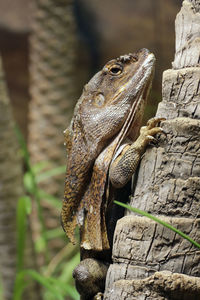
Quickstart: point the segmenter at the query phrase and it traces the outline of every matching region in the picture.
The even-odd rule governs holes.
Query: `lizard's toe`
[[[161,121],[165,121],[167,119],[163,118],[159,118],[153,117],[155,118],[150,118],[152,119],[148,120],[147,124],[147,128],[150,129],[151,129],[157,126]]]
[[[164,120],[164,118],[153,118],[148,121],[147,126],[143,126],[140,131],[140,134],[139,139],[138,139],[141,144],[142,145],[146,145],[150,143],[152,144],[156,144],[157,143],[159,139],[158,139],[154,137],[158,134],[164,134],[166,137],[166,132],[160,127],[156,127],[157,124],[162,120]]]
[[[165,131],[160,127],[156,127],[150,128],[147,126],[146,127],[142,127],[140,131],[140,134],[145,137],[150,136],[154,136],[158,133],[162,133],[166,135]]]
[[[153,136],[149,135],[147,135],[146,138],[147,138],[149,142],[156,142],[157,141]]]
[[[164,130],[160,127],[155,127],[150,129],[149,130],[147,126],[146,130],[147,128],[146,134],[149,135],[154,136],[159,133],[161,133],[166,134]]]

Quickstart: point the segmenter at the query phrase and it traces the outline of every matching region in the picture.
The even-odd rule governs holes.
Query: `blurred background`
[[[154,101],[161,100],[161,80],[163,70],[170,68],[174,53],[174,21],[181,4],[181,0],[170,0],[166,1],[162,0],[114,0],[105,0],[101,1],[97,0],[74,0],[74,12],[77,24],[77,38],[79,43],[77,56],[78,60],[77,73],[77,83],[81,88],[90,78],[95,72],[99,69],[109,60],[123,54],[136,51],[141,48],[145,47],[155,53],[157,60],[154,87],[155,96]],[[21,128],[27,137],[27,121],[28,103],[30,99],[29,90],[29,37],[31,33],[31,23],[33,16],[33,9],[34,0],[0,0],[0,47],[10,96],[14,110],[15,117]]]
[[[0,194],[0,225],[3,230],[0,237],[0,266],[1,274],[0,297],[5,300],[14,299],[78,299],[71,275],[72,270],[79,260],[78,247],[69,244],[60,226],[61,201],[64,193],[64,173],[66,166],[63,131],[69,124],[75,104],[80,95],[84,84],[109,60],[126,53],[134,52],[142,48],[147,48],[155,54],[157,60],[153,87],[145,115],[146,120],[155,114],[158,102],[161,101],[161,90],[162,72],[171,67],[174,55],[174,25],[175,17],[181,6],[181,0],[70,0],[0,0],[0,51],[2,60],[1,75],[0,137],[2,145],[0,174],[2,186],[6,187]],[[18,126],[17,138],[15,122]],[[5,257],[5,248],[9,250]]]

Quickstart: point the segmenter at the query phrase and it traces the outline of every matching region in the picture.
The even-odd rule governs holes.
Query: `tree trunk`
[[[66,155],[65,151],[63,130],[67,127],[71,118],[74,104],[77,97],[77,85],[75,81],[76,69],[76,54],[77,40],[74,16],[73,13],[73,0],[37,0],[36,3],[33,27],[33,31],[30,43],[31,47],[30,66],[31,85],[30,89],[32,100],[30,106],[29,145],[32,164],[43,161],[50,162],[49,168],[58,167],[66,164]],[[62,199],[64,190],[63,174],[50,178],[40,185],[46,192]],[[60,212],[51,207],[47,202],[43,201],[42,205],[46,211],[45,221],[48,229],[60,227]],[[54,248],[55,252],[63,246],[61,239],[51,241],[50,247]],[[39,235],[36,217],[32,222],[35,236]]]
[[[200,12],[200,0],[183,1],[183,6],[176,19],[176,51],[172,69],[163,72],[163,99],[158,108],[157,116],[168,119],[160,124],[167,134],[160,136],[157,148],[149,146],[141,162],[136,182],[135,190],[131,200],[131,206],[141,209],[159,217],[185,233],[195,240],[200,244],[200,212],[199,208],[200,196],[200,84]],[[104,299],[127,299],[145,299],[196,300],[200,299],[200,251],[178,235],[166,228],[144,217],[134,215],[127,211],[127,215],[118,221],[115,232],[113,251],[113,263],[108,270]]]
[[[15,155],[20,151],[14,133],[14,125],[6,89],[5,84],[1,60],[0,62],[0,138],[1,142],[0,161],[0,203],[0,264],[1,274],[5,296],[5,299],[11,299],[14,285],[16,266],[16,205],[18,197],[22,195],[22,164],[19,155]]]
[[[23,182],[23,175],[22,160],[20,154],[20,148],[14,130],[14,121],[8,96],[4,78],[1,59],[0,60],[0,139],[1,143],[0,154],[0,275],[2,281],[4,298],[2,299],[9,300],[13,298],[13,290],[16,273],[16,259],[17,255],[16,238],[16,210],[18,198],[24,195]],[[25,267],[30,268],[34,266],[33,247],[30,234],[28,234],[25,254]],[[40,299],[38,287],[36,291],[35,284],[31,284],[26,291],[26,299]]]

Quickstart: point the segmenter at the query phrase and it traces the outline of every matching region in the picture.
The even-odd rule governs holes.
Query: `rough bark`
[[[16,262],[16,202],[18,198],[22,193],[22,167],[19,155],[15,154],[18,153],[19,149],[14,133],[14,126],[9,102],[5,85],[1,60],[0,63],[0,138],[1,142],[0,159],[0,201],[0,262],[1,274],[5,296],[5,299],[11,299],[12,295],[14,282],[15,278]]]
[[[17,254],[16,243],[16,212],[17,202],[20,196],[24,195],[23,184],[23,169],[22,160],[20,154],[20,148],[14,130],[14,121],[8,96],[3,73],[1,58],[0,61],[0,138],[1,142],[0,155],[0,271],[3,287],[4,299],[7,300],[12,299],[13,295],[12,296],[16,272],[16,258]],[[27,245],[25,255],[25,267],[34,267],[34,262],[33,251],[30,234],[27,238]],[[40,299],[39,291],[35,289],[35,285],[34,284],[26,290],[26,294],[24,299]]]
[[[31,85],[30,90],[32,99],[30,106],[29,145],[32,163],[36,163],[42,161],[48,161],[50,164],[50,168],[66,165],[66,155],[64,145],[64,140],[63,131],[68,125],[71,118],[72,111],[77,91],[77,86],[75,82],[75,78],[76,43],[76,37],[75,22],[73,12],[73,0],[37,0],[35,10],[33,26],[33,31],[30,43],[31,47],[30,64]],[[47,192],[62,199],[64,191],[63,174],[60,176],[52,177],[40,185]],[[47,211],[45,219],[47,228],[51,228],[60,227],[60,219],[59,212],[57,212],[44,201],[42,204]],[[61,240],[57,241],[50,246],[59,248],[63,245],[60,244]],[[32,226],[36,236],[38,233],[38,228]],[[37,220],[33,220],[33,225],[37,224]]]
[[[75,22],[73,14],[73,0],[36,0],[35,16],[33,26],[33,31],[30,43],[31,47],[30,64],[31,85],[30,89],[32,99],[30,107],[29,146],[32,161],[35,163],[41,161],[51,161],[53,165],[59,166],[66,163],[66,159],[65,150],[63,144],[64,140],[63,131],[67,126],[70,121],[76,92],[75,79],[76,38],[75,31]],[[48,183],[48,191],[54,194],[63,195],[63,190],[61,191],[63,184],[63,176],[58,179],[58,183],[54,182],[53,184]]]
[[[200,223],[200,212],[199,208],[200,194],[200,82],[200,68],[199,64],[200,50],[200,15],[199,11],[200,1],[183,1],[183,6],[176,19],[176,52],[172,70],[168,70],[163,73],[163,99],[158,108],[157,116],[166,118],[162,125],[167,137],[161,136],[157,148],[149,147],[141,162],[136,182],[135,190],[131,200],[131,205],[157,216],[189,235],[199,243],[200,239],[199,229]],[[104,299],[163,299],[200,299],[200,251],[175,233],[144,217],[136,216],[127,212],[127,216],[118,221],[115,233],[113,251],[113,263],[108,270]]]

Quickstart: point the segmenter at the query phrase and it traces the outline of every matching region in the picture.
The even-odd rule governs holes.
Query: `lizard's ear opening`
[[[94,102],[97,107],[102,107],[105,103],[105,98],[103,94],[101,93],[99,93],[95,95]]]

